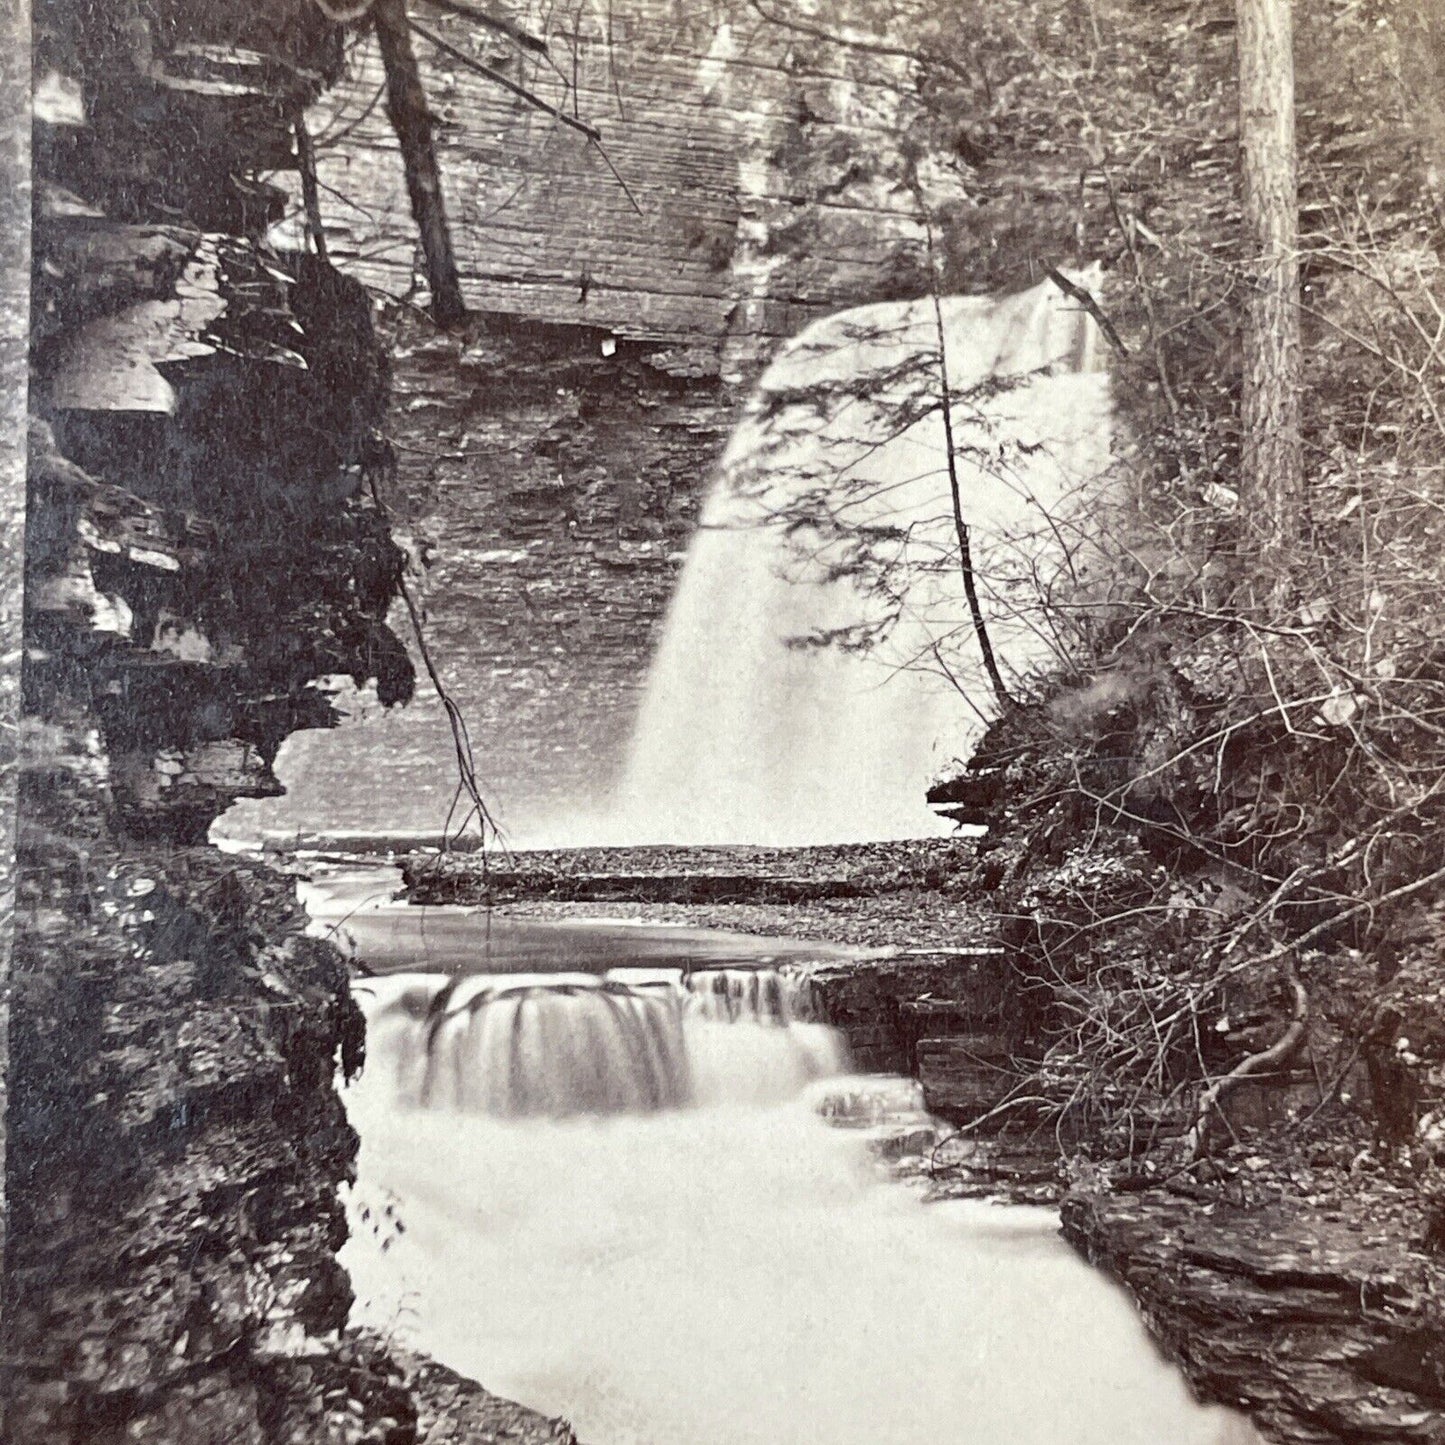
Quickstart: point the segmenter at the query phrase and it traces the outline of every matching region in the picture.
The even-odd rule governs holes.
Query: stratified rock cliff
[[[393,702],[411,695],[411,666],[384,621],[403,559],[362,485],[388,384],[364,291],[311,258],[283,258],[260,243],[283,201],[255,172],[291,163],[290,116],[338,72],[342,36],[308,0],[101,6],[57,0],[37,8],[33,330],[21,825],[9,1088],[4,1337],[10,1440],[33,1442],[325,1440],[388,1436],[412,1407],[382,1367],[334,1349],[351,1291],[334,1253],[346,1233],[337,1187],[350,1176],[356,1146],[333,1081],[361,1063],[362,1029],[339,954],[305,934],[289,882],[204,846],[209,823],[237,798],[277,792],[270,764],[288,731],[327,723],[332,709],[316,680],[343,673]]]
[[[621,337],[670,344],[669,369],[741,379],[772,346],[816,317],[867,296],[916,294],[923,284],[924,236],[914,190],[919,106],[908,58],[851,49],[770,23],[746,0],[696,6],[668,0],[623,0],[562,15],[551,5],[524,0],[506,13],[549,45],[546,56],[511,44],[466,16],[419,15],[415,45],[437,122],[439,162],[465,298],[473,310],[556,325],[601,327]],[[329,244],[342,267],[392,295],[425,292],[396,145],[380,106],[366,110],[382,83],[382,66],[372,40],[351,49],[345,77],[314,111]],[[517,88],[532,92],[601,135],[597,142],[519,97]],[[847,0],[827,17],[836,27],[867,18],[869,0]],[[893,17],[906,42],[915,17],[899,5]]]

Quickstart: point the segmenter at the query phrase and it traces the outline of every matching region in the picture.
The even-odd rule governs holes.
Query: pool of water
[[[1156,1353],[1127,1299],[1067,1249],[1052,1211],[976,1203],[927,1204],[879,1171],[863,1128],[836,1128],[824,1117],[917,1107],[904,1082],[850,1077],[837,1037],[805,1016],[787,982],[787,948],[719,968],[717,936],[670,929],[669,948],[696,951],[687,966],[635,957],[607,970],[579,968],[573,933],[540,925],[522,946],[533,969],[489,972],[487,921],[463,909],[388,924],[394,976],[358,979],[358,997],[371,1019],[368,1068],[345,1097],[362,1142],[346,1261],[357,1290],[356,1318],[537,1409],[567,1418],[587,1445],[933,1445],[1240,1445],[1257,1437],[1235,1417],[1197,1405],[1177,1372]],[[659,1068],[666,1063],[668,1086],[621,1088],[614,1072]],[[445,955],[465,972],[438,970],[433,946],[444,913]],[[401,971],[406,929],[414,929],[410,970]]]

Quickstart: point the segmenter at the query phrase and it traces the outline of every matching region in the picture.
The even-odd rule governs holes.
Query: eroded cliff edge
[[[393,704],[411,696],[412,666],[385,621],[404,561],[365,485],[389,386],[365,291],[313,257],[275,254],[261,240],[284,200],[259,172],[292,165],[292,116],[339,72],[342,33],[308,0],[102,7],[58,0],[36,8],[34,274],[19,877],[10,1043],[4,1341],[7,1439],[40,1442],[404,1441],[478,1411],[476,1396],[435,1371],[385,1358],[371,1341],[342,1337],[352,1290],[335,1254],[347,1230],[338,1188],[351,1177],[356,1146],[335,1082],[361,1065],[365,1034],[339,953],[307,935],[290,880],[206,846],[209,823],[236,799],[277,792],[271,764],[284,736],[332,717],[323,679],[346,676]]]

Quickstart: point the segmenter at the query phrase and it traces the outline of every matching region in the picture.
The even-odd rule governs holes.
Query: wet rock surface
[[[344,1323],[352,1291],[333,1254],[346,1229],[335,1186],[349,1174],[356,1144],[333,1086],[334,1069],[359,1066],[363,1025],[349,997],[346,970],[336,951],[305,936],[287,881],[205,850],[125,850],[96,839],[84,852],[23,838],[11,1067],[5,1344],[11,1374],[9,1426],[23,1440],[257,1440],[286,1437],[264,1425],[291,1359],[321,1351],[318,1341]]]
[[[577,1438],[566,1420],[545,1417],[491,1393],[465,1377],[434,1362],[393,1348],[389,1354],[400,1363],[406,1382],[416,1401],[417,1416],[416,1439],[429,1445],[543,1445],[577,1445]]]
[[[1365,1176],[1336,1181],[1336,1188],[1305,1194],[1268,1176],[1252,1175],[1253,1202],[1230,1201],[1230,1190],[1204,1191],[1186,1201],[1161,1189],[1130,1197],[1073,1194],[1062,1205],[1063,1233],[1087,1258],[1117,1279],[1136,1300],[1155,1334],[1204,1397],[1247,1410],[1271,1440],[1297,1445],[1336,1445],[1340,1442],[1437,1442],[1445,1439],[1445,1373],[1441,1373],[1440,1259],[1425,1249],[1408,1191]]]

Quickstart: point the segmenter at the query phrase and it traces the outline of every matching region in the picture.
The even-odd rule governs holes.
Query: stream
[[[942,1440],[1007,1445],[1242,1445],[1257,1438],[1240,1420],[1194,1402],[1179,1375],[1156,1353],[1127,1300],[1060,1241],[1053,1211],[975,1202],[921,1203],[914,1190],[885,1176],[868,1144],[874,1127],[922,1119],[912,1081],[852,1075],[838,1036],[806,1015],[805,962],[820,946],[670,928],[500,922],[479,911],[388,904],[386,883],[359,871],[304,890],[321,930],[344,919],[351,947],[374,973],[355,984],[369,1023],[369,1064],[345,1097],[362,1145],[345,1261],[358,1292],[353,1317],[538,1410],[567,1418],[587,1445],[911,1445]]]

